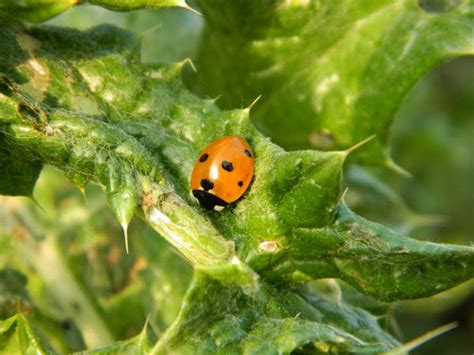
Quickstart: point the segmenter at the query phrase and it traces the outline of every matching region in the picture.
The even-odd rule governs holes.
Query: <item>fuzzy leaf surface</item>
[[[396,347],[400,344],[382,329],[373,315],[361,309],[330,298],[318,296],[305,289],[286,291],[276,289],[264,284],[255,294],[244,294],[238,286],[223,284],[197,273],[184,302],[179,317],[157,344],[152,352],[157,354],[175,352],[186,354],[199,353],[264,354],[288,354],[305,346],[314,351],[345,351],[377,353]]]

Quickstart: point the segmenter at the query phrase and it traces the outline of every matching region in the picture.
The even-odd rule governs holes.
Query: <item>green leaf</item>
[[[360,308],[353,307],[335,299],[325,299],[307,290],[296,290],[288,291],[275,289],[265,284],[253,295],[247,295],[238,287],[213,281],[198,272],[185,300],[179,316],[175,323],[164,335],[153,349],[153,353],[164,353],[175,352],[187,354],[196,353],[205,353],[286,354],[303,347],[324,352],[330,351],[380,352],[397,347],[399,343],[381,329],[375,317]]]
[[[381,300],[390,301],[423,297],[443,291],[455,283],[465,281],[474,277],[474,248],[470,247],[423,242],[408,238],[394,232],[381,225],[366,220],[354,214],[344,205],[339,205],[338,210],[338,217],[334,226],[315,229],[304,228],[296,229],[289,244],[295,246],[290,250],[282,252],[279,262],[270,273],[269,278],[287,278],[295,282],[328,277],[338,277],[365,293]],[[315,244],[319,245],[316,250],[311,247]]]
[[[40,340],[31,327],[28,321],[23,314],[20,313],[0,322],[0,350],[4,353],[40,354],[45,354],[50,352],[49,348],[45,345],[41,339]]]
[[[187,5],[185,0],[129,0],[125,1],[119,0],[66,0],[54,1],[22,0],[10,0],[0,4],[0,24],[9,24],[21,22],[36,23],[40,23],[60,14],[75,5],[88,3],[99,6],[115,11],[129,11],[141,9],[155,9],[167,7],[176,7],[190,10],[196,12],[192,8]]]
[[[393,166],[384,148],[393,116],[407,92],[422,76],[437,65],[455,57],[474,53],[472,34],[473,8],[471,2],[458,0],[449,2],[412,0],[338,1],[246,1],[235,3],[222,0],[197,2],[207,22],[199,57],[196,62],[198,70],[193,84],[198,92],[214,97],[220,96],[219,104],[225,107],[240,107],[253,101],[257,96],[263,95],[252,113],[252,120],[264,133],[268,134],[284,147],[292,149],[310,147],[327,150],[346,148],[373,134],[377,134],[377,139],[368,145],[368,149],[360,152],[360,158]]]
[[[261,135],[249,121],[249,109],[226,111],[218,110],[212,101],[201,100],[190,94],[182,84],[180,76],[183,63],[168,66],[144,65],[137,60],[137,40],[128,33],[109,26],[102,26],[85,32],[60,30],[53,28],[33,28],[25,33],[0,32],[5,39],[2,43],[12,43],[19,35],[24,41],[18,44],[34,58],[34,68],[31,61],[16,67],[17,72],[34,84],[38,80],[29,70],[41,67],[49,76],[43,92],[27,93],[16,83],[5,100],[10,105],[27,105],[36,111],[41,124],[36,126],[15,116],[2,117],[0,129],[14,137],[15,148],[27,157],[33,153],[43,162],[57,166],[77,181],[94,181],[104,185],[116,215],[128,217],[136,201],[122,198],[127,193],[138,198],[138,213],[189,260],[196,266],[222,280],[230,269],[241,274],[229,280],[251,289],[256,287],[254,270],[266,278],[280,282],[304,282],[317,278],[340,277],[364,292],[381,299],[388,300],[429,296],[473,277],[472,248],[437,245],[413,241],[355,216],[341,207],[341,175],[344,162],[351,150],[328,152],[308,151],[286,152]],[[206,212],[199,208],[190,193],[189,180],[195,157],[201,148],[218,137],[233,134],[243,136],[249,141],[256,155],[255,177],[251,187],[242,200],[222,213]],[[422,288],[413,289],[414,273],[406,264],[407,260],[429,261]],[[33,47],[25,47],[25,43],[36,43]],[[373,274],[376,268],[381,268],[381,273]],[[214,272],[214,267],[226,272]]]
[[[135,354],[139,355],[140,354],[149,353],[149,349],[150,347],[145,326],[142,332],[138,335],[130,339],[123,341],[119,341],[115,342],[110,346],[86,352],[86,354],[98,354],[102,355],[111,354]]]
[[[192,9],[187,5],[185,0],[130,0],[126,1],[118,0],[78,0],[82,3],[88,3],[100,6],[110,10],[117,11],[130,11],[144,8],[149,9],[165,7],[180,7],[186,9]]]
[[[21,22],[39,23],[44,21],[61,13],[77,3],[78,0],[45,1],[32,0],[11,0],[0,3],[0,24],[4,23]]]

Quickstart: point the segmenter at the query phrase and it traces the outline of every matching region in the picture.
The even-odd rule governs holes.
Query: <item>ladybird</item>
[[[191,177],[191,186],[193,194],[203,208],[220,211],[233,202],[239,199],[248,188],[253,176],[254,166],[255,161],[253,152],[246,140],[238,136],[224,136],[210,143],[199,155],[196,161]]]

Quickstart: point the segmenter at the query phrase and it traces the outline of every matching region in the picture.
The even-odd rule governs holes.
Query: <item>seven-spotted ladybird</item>
[[[197,199],[202,207],[211,210],[220,211],[229,204],[239,199],[247,189],[253,177],[254,165],[254,155],[249,145],[246,140],[238,136],[224,136],[211,143],[198,155],[191,178],[191,186],[193,194]]]

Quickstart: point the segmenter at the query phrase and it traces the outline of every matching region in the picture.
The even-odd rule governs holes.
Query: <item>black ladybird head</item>
[[[205,208],[209,210],[218,210],[219,208],[216,209],[216,206],[220,206],[222,208],[226,207],[229,204],[213,194],[206,191],[200,190],[193,190],[193,194],[199,202],[200,205]]]

